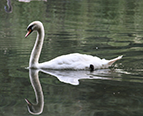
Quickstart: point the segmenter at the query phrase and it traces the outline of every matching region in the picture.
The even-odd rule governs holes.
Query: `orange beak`
[[[29,30],[25,36],[25,38],[33,31],[30,29]]]

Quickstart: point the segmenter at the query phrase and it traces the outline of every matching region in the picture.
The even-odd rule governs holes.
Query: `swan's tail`
[[[119,56],[116,58],[109,60],[108,65],[110,66],[115,62],[118,60],[119,60],[124,56],[122,55],[120,56]]]

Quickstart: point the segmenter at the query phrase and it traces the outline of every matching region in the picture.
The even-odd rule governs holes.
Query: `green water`
[[[36,33],[31,34],[28,38],[25,38],[26,30],[27,26],[34,20],[40,20],[43,24],[45,28],[45,38],[40,60],[40,62],[44,62],[61,55],[75,52],[87,54],[95,55],[101,58],[111,59],[120,55],[124,55],[123,59],[115,63],[111,69],[99,70],[92,72],[81,71],[77,72],[71,71],[61,71],[44,73],[40,71],[38,75],[43,90],[44,104],[43,111],[40,116],[121,116],[143,116],[143,63],[142,61],[143,57],[142,53],[143,49],[143,1],[139,0],[70,0],[54,0],[40,1],[21,2],[17,0],[11,0],[11,10],[9,13],[5,11],[4,6],[8,9],[7,0],[1,0],[0,3],[0,116],[32,116],[28,111],[25,99],[27,99],[36,104],[36,97],[32,86],[31,85],[29,77],[29,70],[25,68],[28,66],[30,54],[36,37]]]

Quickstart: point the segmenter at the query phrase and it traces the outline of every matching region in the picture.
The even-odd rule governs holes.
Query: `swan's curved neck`
[[[44,27],[42,26],[38,29],[37,30],[37,37],[35,43],[35,44],[31,53],[29,64],[29,67],[33,67],[36,68],[36,66],[38,63],[42,48],[44,39]]]

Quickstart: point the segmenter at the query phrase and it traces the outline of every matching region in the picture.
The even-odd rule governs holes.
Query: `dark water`
[[[6,0],[1,0],[0,3],[0,116],[28,116],[32,115],[28,112],[25,98],[36,104],[36,95],[39,97],[37,99],[44,98],[44,106],[41,116],[120,116],[143,116],[143,61],[142,63],[143,56],[143,11],[143,1],[139,0],[70,0],[55,0],[23,2],[16,0],[11,0],[11,7]],[[43,95],[37,92],[40,86],[36,85],[34,80],[29,80],[29,70],[24,68],[28,66],[28,64],[31,50],[35,41],[36,33],[31,34],[28,38],[24,38],[28,24],[35,20],[39,20],[43,22],[45,29],[45,39],[40,59],[40,62],[46,61],[61,55],[76,52],[94,55],[104,58],[109,59],[116,57],[120,55],[124,55],[123,59],[115,63],[111,69],[99,70],[93,72],[83,71],[46,71],[32,72],[31,79],[35,79],[39,77],[43,92]],[[35,87],[36,94],[34,93],[33,87]]]

